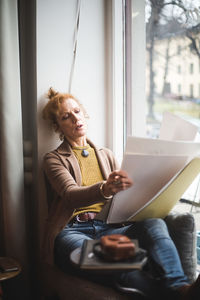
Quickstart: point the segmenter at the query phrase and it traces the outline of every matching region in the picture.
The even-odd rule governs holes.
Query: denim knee
[[[148,219],[144,221],[143,220],[143,224],[145,231],[150,233],[154,236],[161,237],[169,237],[169,234],[167,226],[163,219],[157,218],[151,218],[153,219]]]
[[[148,219],[141,222],[138,222],[141,224],[138,224],[139,230],[139,232],[141,235],[140,239],[142,243],[150,243],[156,240],[163,239],[170,239],[168,229],[164,220],[157,218],[151,218],[153,219]],[[142,237],[142,241],[141,239]]]
[[[155,226],[166,228],[166,224],[164,220],[160,218],[150,218],[145,220],[140,222],[144,224],[144,226],[150,227]]]

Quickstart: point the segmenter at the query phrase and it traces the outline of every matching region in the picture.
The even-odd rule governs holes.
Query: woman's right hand
[[[126,172],[122,170],[117,170],[110,173],[110,174],[107,180],[103,185],[102,190],[103,190],[103,194],[107,197],[114,195],[120,191],[125,190],[132,186],[133,185],[133,181],[131,180]]]

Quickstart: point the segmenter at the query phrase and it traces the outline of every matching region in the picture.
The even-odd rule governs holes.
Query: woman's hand
[[[105,196],[108,197],[117,193],[120,191],[125,190],[132,186],[133,185],[133,181],[129,178],[127,173],[125,171],[121,170],[117,170],[110,173],[110,174],[107,180],[103,185],[102,189]]]

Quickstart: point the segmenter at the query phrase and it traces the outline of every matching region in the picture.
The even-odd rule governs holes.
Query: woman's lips
[[[83,125],[81,124],[82,125],[77,125],[76,128],[76,130],[82,129]]]

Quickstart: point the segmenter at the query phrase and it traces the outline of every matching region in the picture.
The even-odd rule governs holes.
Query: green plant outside
[[[180,115],[184,115],[189,116],[193,118],[200,119],[200,104],[195,103],[191,101],[175,100],[156,99],[154,106],[154,112],[162,114],[164,111],[168,111],[175,114]]]

